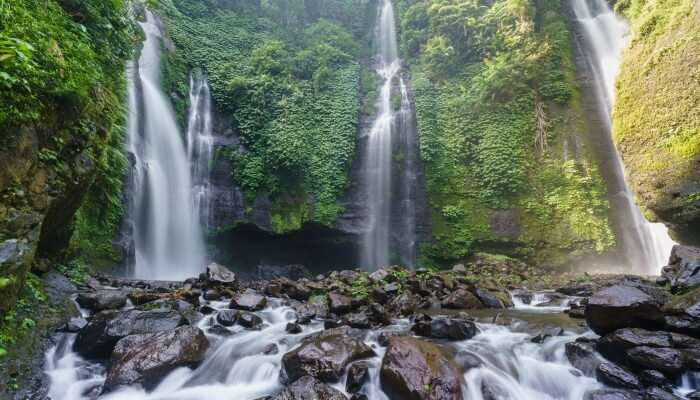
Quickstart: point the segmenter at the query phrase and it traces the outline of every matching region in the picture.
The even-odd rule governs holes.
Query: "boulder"
[[[463,376],[454,360],[437,345],[411,337],[391,337],[380,370],[380,379],[383,390],[391,400],[459,400],[463,398],[462,390]]]
[[[683,359],[681,351],[677,349],[665,348],[657,348],[646,346],[639,346],[626,351],[627,358],[632,364],[643,369],[653,369],[674,376],[683,371]]]
[[[684,399],[671,393],[663,389],[656,387],[650,387],[645,391],[644,396],[644,400],[682,400]]]
[[[83,292],[78,294],[76,301],[81,307],[87,308],[95,312],[113,309],[120,309],[126,305],[127,297],[123,291],[117,290],[98,290],[94,292]]]
[[[458,340],[463,340],[470,339],[478,333],[478,329],[473,321],[462,318],[451,318],[444,316],[431,317],[424,314],[418,314],[414,319],[414,323],[412,330],[416,335],[421,336],[439,339]]]
[[[328,295],[328,300],[330,311],[339,314],[343,314],[351,311],[352,307],[352,298],[341,294],[336,292],[330,292]]]
[[[601,364],[602,360],[596,352],[594,344],[590,342],[578,341],[566,343],[565,348],[565,353],[570,363],[576,368],[582,371],[586,376],[593,376],[599,364]]]
[[[474,293],[481,303],[487,308],[492,308],[501,309],[511,307],[513,305],[509,295],[503,292],[499,292],[487,290],[488,289],[476,288]]]
[[[342,320],[342,323],[351,327],[361,329],[370,329],[371,325],[370,319],[367,312],[356,312],[354,313],[349,313],[344,316]]]
[[[109,356],[117,342],[124,337],[135,334],[153,333],[172,330],[186,323],[186,319],[178,312],[173,310],[156,310],[146,311],[135,309],[121,311],[103,311],[96,314],[78,334],[74,343],[74,350],[83,356],[100,358]]]
[[[229,336],[233,334],[234,333],[225,327],[217,324],[212,326],[207,329],[207,332],[212,335],[221,336],[225,336],[223,337]]]
[[[282,370],[283,378],[292,383],[304,375],[309,375],[326,382],[337,382],[342,376],[345,368],[350,362],[375,355],[373,350],[363,343],[349,336],[348,331],[340,328],[328,330],[319,335],[309,337],[303,340],[300,346],[284,355],[282,359]]]
[[[640,389],[641,385],[639,379],[632,373],[614,364],[605,362],[600,364],[599,365],[596,370],[596,376],[599,381],[609,386],[618,388],[629,389]]]
[[[255,272],[256,278],[259,280],[272,280],[278,278],[287,278],[293,280],[298,280],[312,275],[305,266],[300,264],[292,264],[290,265],[257,265]]]
[[[700,338],[700,288],[697,288],[681,296],[678,296],[666,304],[663,309],[665,315],[664,320],[666,325],[666,329],[677,332],[683,333]]]
[[[303,330],[300,324],[289,322],[291,323],[287,323],[285,330],[288,333],[293,334],[297,334],[302,332]]]
[[[700,248],[690,246],[676,245],[673,246],[669,260],[669,264],[662,269],[662,277],[670,283],[671,289],[674,292],[686,290],[695,286],[700,285]]]
[[[592,391],[586,393],[583,400],[642,400],[641,394],[635,391],[631,391],[618,389],[601,389]]]
[[[215,285],[228,286],[236,286],[238,281],[236,274],[232,272],[227,268],[222,265],[216,263],[212,263],[207,266],[206,274],[206,278],[209,284]]]
[[[264,321],[260,317],[250,312],[239,312],[236,323],[248,329],[259,329]]]
[[[585,310],[586,322],[593,331],[601,335],[606,334],[621,328],[636,327],[655,329],[663,326],[663,314],[661,310],[662,303],[658,298],[647,293],[639,288],[633,286],[618,284],[598,291],[588,299]]]
[[[244,292],[235,296],[231,301],[230,308],[243,310],[250,311],[258,311],[263,309],[267,304],[267,298],[253,290],[249,289]]]
[[[348,369],[346,383],[346,391],[349,393],[355,393],[359,391],[362,387],[369,379],[369,365],[365,362],[357,362],[350,365]]]
[[[231,326],[235,325],[238,319],[238,312],[235,310],[225,309],[227,310],[222,310],[217,313],[216,318],[218,323],[224,326]]]
[[[196,327],[182,326],[172,330],[148,334],[138,334],[127,336],[117,342],[111,358],[111,366],[106,378],[103,390],[108,391],[122,385],[140,384],[147,388],[152,388],[168,373],[177,367],[194,366],[202,361],[209,346],[209,343],[202,331]]]
[[[390,308],[394,311],[396,315],[401,316],[407,316],[413,313],[416,309],[418,305],[418,302],[414,295],[410,293],[405,291],[398,296],[393,298],[390,303]]]
[[[270,400],[347,400],[347,397],[340,391],[310,376],[304,376],[297,380],[278,394],[272,397],[266,398]]]
[[[460,309],[462,310],[483,308],[484,306],[480,300],[473,294],[469,291],[463,288],[460,288],[449,294],[443,299],[441,303],[442,307],[450,309]]]

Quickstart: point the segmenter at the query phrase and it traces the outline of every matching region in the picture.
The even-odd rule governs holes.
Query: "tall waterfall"
[[[128,151],[132,159],[132,195],[130,207],[130,219],[132,224],[133,262],[130,273],[136,277],[146,279],[180,280],[197,275],[204,267],[204,247],[200,228],[193,202],[190,167],[183,139],[178,128],[172,107],[160,88],[160,57],[161,33],[153,15],[148,11],[146,22],[139,23],[146,34],[143,50],[137,63],[131,63],[129,70],[129,114]]]
[[[615,214],[617,237],[627,262],[634,272],[652,274],[658,274],[661,267],[667,263],[671,248],[675,244],[668,234],[667,228],[661,223],[648,223],[635,203],[634,197],[626,183],[623,163],[612,142],[611,112],[614,99],[614,82],[619,69],[621,51],[626,45],[625,35],[627,31],[627,24],[612,11],[606,0],[572,0],[573,11],[583,35],[583,45],[588,71],[592,76],[600,115],[606,134],[597,145],[606,153],[607,182],[609,191],[612,195],[611,204],[612,210]]]
[[[376,117],[368,134],[364,181],[369,211],[369,222],[363,245],[362,263],[365,268],[372,269],[390,265],[390,236],[392,229],[392,214],[397,214],[391,207],[398,202],[402,217],[404,226],[396,226],[396,234],[401,233],[398,241],[404,244],[399,250],[400,261],[409,266],[413,265],[415,257],[414,209],[410,202],[410,190],[411,182],[404,176],[400,177],[403,182],[395,182],[397,189],[396,193],[392,188],[393,139],[408,138],[406,131],[411,124],[412,110],[407,87],[401,74],[401,65],[398,54],[394,10],[391,0],[385,0],[380,5],[379,21],[377,32],[378,51],[377,58],[377,72],[382,79],[376,109]],[[398,80],[400,100],[396,111],[392,99],[395,94],[395,84]]]
[[[190,107],[188,115],[187,140],[187,156],[192,166],[193,186],[194,206],[205,232],[209,231],[210,213],[210,197],[209,193],[210,177],[210,164],[213,153],[213,141],[211,114],[211,96],[207,80],[200,71],[196,70],[190,75],[190,88],[189,101]]]

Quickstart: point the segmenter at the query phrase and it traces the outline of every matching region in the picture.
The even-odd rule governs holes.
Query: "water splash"
[[[204,249],[201,231],[192,198],[191,171],[182,137],[179,131],[171,105],[160,89],[160,56],[161,34],[153,14],[146,12],[147,20],[140,23],[145,35],[145,42],[138,63],[131,63],[128,73],[129,87],[129,125],[127,149],[132,159],[132,195],[130,207],[130,219],[133,226],[132,239],[134,253],[130,273],[136,278],[177,280],[195,276],[204,268]]]
[[[612,142],[612,127],[611,114],[614,101],[614,83],[620,67],[620,54],[627,44],[625,35],[628,29],[627,23],[616,15],[605,0],[573,0],[571,4],[578,23],[584,35],[587,65],[596,86],[595,90],[603,121],[607,126],[608,135],[603,139],[610,143],[599,144],[608,155],[609,178],[615,182],[608,182],[613,212],[617,213],[616,225],[617,237],[629,268],[638,273],[651,274],[658,274],[667,261],[674,243],[664,225],[659,223],[651,223],[645,219],[635,202],[634,197],[625,180],[624,165]]]

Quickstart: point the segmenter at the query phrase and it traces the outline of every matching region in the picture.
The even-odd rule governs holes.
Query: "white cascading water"
[[[102,400],[253,400],[277,393],[284,387],[279,380],[283,355],[298,344],[305,337],[322,329],[322,322],[315,322],[304,327],[300,334],[290,334],[285,331],[287,323],[296,319],[294,310],[282,304],[281,300],[271,299],[268,308],[255,313],[264,321],[261,330],[246,330],[239,326],[228,328],[229,333],[224,336],[208,332],[208,328],[216,323],[216,314],[208,315],[197,324],[210,339],[211,347],[204,362],[196,369],[180,368],[173,371],[155,388],[148,392],[139,387],[124,387],[115,392],[100,396]],[[593,378],[585,376],[568,362],[564,352],[564,345],[578,336],[572,332],[547,339],[541,344],[531,342],[532,333],[516,332],[506,327],[487,323],[479,323],[480,334],[469,340],[445,344],[455,355],[458,364],[473,365],[476,358],[480,366],[465,370],[463,391],[465,400],[505,399],[516,400],[584,400],[584,392],[602,387]],[[87,400],[95,397],[105,379],[105,368],[101,364],[85,360],[71,350],[75,334],[61,334],[57,345],[47,352],[45,372],[50,379],[51,400]],[[381,387],[379,372],[385,349],[377,344],[377,337],[381,331],[370,331],[364,342],[375,349],[376,356],[369,360],[369,379],[361,390],[370,400],[389,400]],[[385,330],[407,332],[410,325],[406,319],[398,320]],[[228,301],[216,301],[208,304],[217,310],[228,310]],[[270,344],[276,344],[279,350],[276,354],[264,354]],[[338,383],[331,385],[345,393],[345,376]],[[461,360],[472,360],[466,364]]]
[[[369,131],[364,179],[369,212],[369,226],[364,238],[362,264],[366,269],[373,270],[390,265],[390,239],[392,204],[392,132],[397,127],[396,115],[406,120],[412,114],[407,87],[400,74],[401,66],[398,54],[394,9],[391,0],[384,0],[380,7],[378,34],[378,49],[377,59],[379,67],[376,72],[383,78],[376,107],[377,116]],[[395,79],[399,79],[401,102],[399,111],[394,110],[392,98]],[[414,244],[415,238],[415,232],[408,239],[411,248]],[[413,232],[414,218],[404,222],[411,224],[409,233]],[[410,255],[404,259],[408,264],[412,263],[414,256]]]
[[[188,114],[187,141],[187,155],[192,167],[194,207],[204,229],[205,234],[209,230],[210,216],[210,196],[209,192],[210,178],[210,163],[212,159],[214,139],[212,131],[211,98],[208,82],[200,71],[194,71],[190,77],[190,86],[189,100],[190,108]]]
[[[161,34],[153,15],[148,11],[146,22],[140,23],[145,35],[144,46],[137,64],[129,67],[129,115],[128,150],[133,160],[132,171],[133,179],[131,213],[133,232],[134,265],[131,272],[134,277],[145,279],[180,280],[196,276],[204,269],[205,263],[203,239],[192,197],[191,171],[183,139],[178,128],[171,105],[160,89],[160,56]]]
[[[612,127],[611,115],[614,98],[615,80],[619,70],[621,52],[627,44],[625,36],[628,28],[627,23],[613,12],[606,0],[572,0],[575,15],[585,35],[588,62],[597,85],[600,107],[606,107],[603,113],[607,118],[608,127]],[[658,275],[662,266],[666,265],[674,243],[668,234],[668,230],[662,223],[651,223],[645,219],[635,202],[634,197],[625,181],[624,166],[617,152],[612,164],[616,169],[615,173],[622,183],[620,192],[616,196],[626,202],[625,211],[625,228],[622,233],[625,237],[619,238],[625,250],[627,260],[638,273]]]

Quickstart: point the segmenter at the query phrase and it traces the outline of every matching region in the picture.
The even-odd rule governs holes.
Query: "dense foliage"
[[[403,0],[399,2],[401,14],[401,44],[403,53],[411,64],[422,156],[426,169],[429,197],[433,211],[435,242],[424,251],[433,260],[455,260],[477,249],[493,246],[509,248],[516,254],[534,257],[549,264],[556,264],[573,254],[604,251],[613,241],[607,218],[607,205],[599,175],[586,154],[580,154],[574,161],[567,158],[579,132],[578,93],[574,81],[568,28],[561,14],[559,1],[496,0],[488,3],[466,0]],[[512,210],[510,223],[517,228],[505,234],[494,233],[493,211]]]
[[[700,5],[692,0],[665,1],[659,0],[627,0],[616,3],[616,10],[625,14],[631,22],[631,44],[624,53],[617,87],[614,120],[615,141],[621,151],[628,171],[634,171],[628,179],[639,200],[659,218],[668,223],[684,241],[700,241],[698,228],[700,220],[700,189],[697,184],[700,180],[700,171],[697,160],[700,155],[700,109],[697,98],[700,88],[700,31],[697,24],[700,19]]]
[[[331,226],[341,210],[336,201],[347,185],[347,170],[354,154],[355,136],[362,96],[361,74],[362,42],[365,33],[367,2],[360,0],[283,1],[234,3],[226,7],[204,1],[186,0],[162,0],[159,6],[176,49],[169,57],[164,84],[175,89],[184,100],[186,92],[187,70],[201,67],[208,77],[217,108],[231,122],[243,145],[242,149],[228,149],[225,155],[233,160],[233,178],[243,188],[249,202],[259,193],[267,193],[273,202],[272,219],[274,231],[281,232],[300,228],[302,222],[314,220]]]

